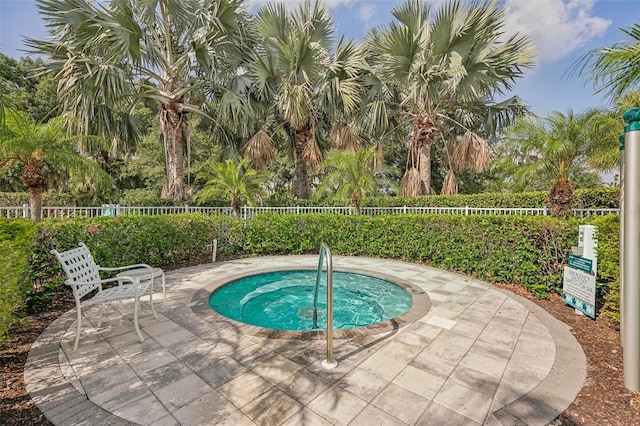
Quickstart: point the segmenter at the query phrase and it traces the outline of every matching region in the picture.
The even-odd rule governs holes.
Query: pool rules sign
[[[579,225],[579,238],[578,247],[573,248],[574,253],[569,254],[568,266],[564,266],[563,293],[563,300],[577,310],[594,319],[596,315],[596,282],[597,260],[596,250],[597,246],[597,227],[590,225]]]

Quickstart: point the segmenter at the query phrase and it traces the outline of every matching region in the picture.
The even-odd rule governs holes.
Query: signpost
[[[578,311],[594,319],[596,315],[596,279],[597,257],[596,253],[597,243],[597,227],[590,225],[579,225],[579,238],[578,247],[574,247],[574,254],[569,254],[568,265],[564,267],[563,288],[563,300],[568,304],[572,306]]]
[[[569,266],[565,266],[564,270],[563,291],[563,300],[567,303],[586,315],[595,319],[596,314],[595,301],[596,277],[579,269],[574,269]]]
[[[569,267],[575,269],[591,274],[593,267],[593,260],[571,254],[569,254],[568,263]]]

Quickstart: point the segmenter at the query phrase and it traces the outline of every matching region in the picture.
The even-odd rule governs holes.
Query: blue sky
[[[625,40],[625,34],[620,30],[640,21],[640,0],[502,0],[502,5],[507,8],[506,30],[511,31],[520,31],[529,35],[535,43],[538,54],[537,65],[518,81],[514,92],[525,100],[536,114],[543,116],[554,110],[565,112],[570,108],[577,112],[591,107],[606,106],[600,95],[596,95],[591,85],[587,84],[576,75],[567,75],[567,71],[579,56],[592,48],[606,47]],[[43,23],[37,13],[34,0],[0,0],[0,52],[16,58],[22,57],[23,37],[46,38],[47,34]],[[333,11],[337,34],[342,34],[360,41],[370,28],[391,22],[390,10],[401,0],[323,0]],[[267,1],[261,0],[246,0],[250,10],[254,10]],[[303,0],[286,0],[286,5],[295,6]],[[436,8],[446,0],[431,0]]]

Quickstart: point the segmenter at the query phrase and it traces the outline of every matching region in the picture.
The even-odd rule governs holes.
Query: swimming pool
[[[257,326],[279,330],[292,330],[297,331],[314,330],[313,315],[313,303],[317,272],[313,270],[298,270],[263,273],[246,277],[231,282],[221,287],[212,293],[209,300],[210,307],[220,314],[237,321]],[[337,271],[333,273],[334,329],[346,329],[375,324],[397,317],[405,313],[411,308],[413,299],[410,293],[401,287],[383,279],[362,274]],[[318,295],[318,329],[326,330],[326,275],[324,272]]]

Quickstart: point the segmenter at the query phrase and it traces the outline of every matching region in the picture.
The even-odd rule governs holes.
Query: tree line
[[[591,52],[576,63],[576,71],[586,74],[615,100],[617,110],[555,113],[542,120],[531,115],[525,102],[516,96],[506,97],[536,58],[532,44],[526,34],[505,34],[504,11],[497,1],[449,1],[436,8],[419,0],[408,0],[393,9],[391,23],[371,30],[361,43],[335,35],[331,11],[320,3],[308,1],[291,10],[280,3],[266,4],[252,16],[241,0],[200,0],[166,1],[114,0],[110,2],[38,0],[37,5],[51,37],[47,40],[26,39],[28,50],[40,59],[0,57],[0,141],[1,189],[16,190],[21,184],[28,187],[35,212],[42,189],[75,192],[89,202],[112,201],[126,191],[143,188],[174,202],[194,199],[203,203],[219,196],[237,207],[243,200],[339,197],[359,208],[362,198],[376,193],[409,195],[470,193],[491,190],[517,191],[553,185],[550,200],[556,200],[560,214],[570,203],[574,186],[601,185],[595,170],[611,170],[616,166],[617,133],[621,128],[618,110],[638,99],[631,91],[637,81],[625,73],[621,84],[611,82],[622,78],[604,49]],[[640,41],[638,27],[627,31],[632,46]]]

